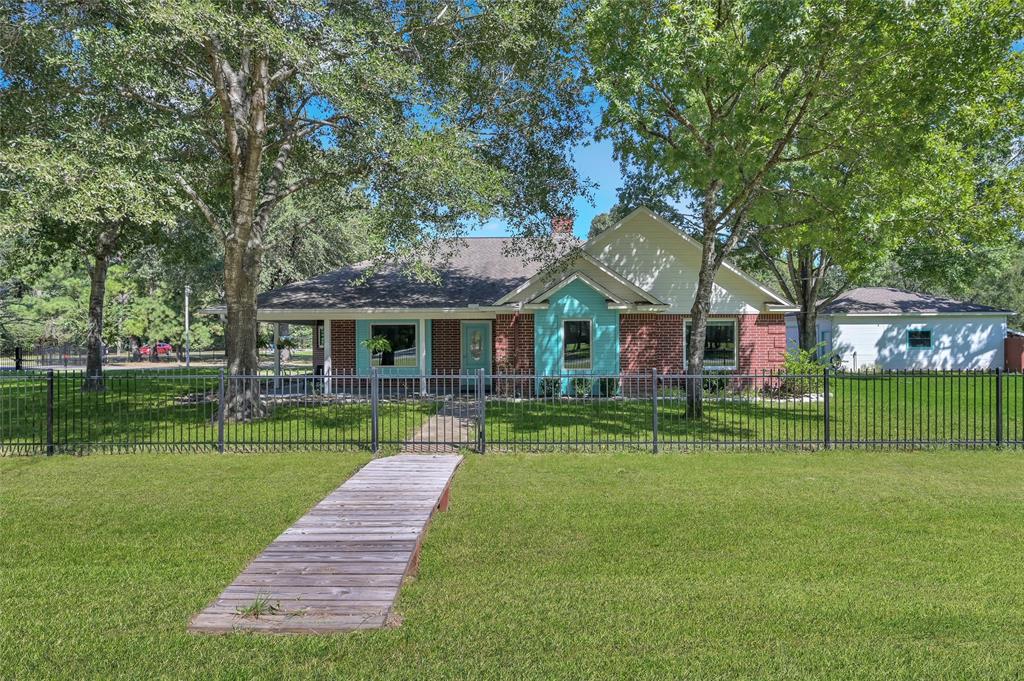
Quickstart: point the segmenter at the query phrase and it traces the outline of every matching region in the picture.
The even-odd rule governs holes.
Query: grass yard
[[[217,410],[218,376],[216,370],[165,371],[161,372],[109,371],[106,375],[106,391],[82,393],[83,376],[79,373],[58,373],[54,385],[54,434],[56,443],[69,441],[88,446],[120,445],[154,447],[176,445],[194,449],[215,448],[218,441]],[[268,417],[248,423],[226,423],[224,435],[226,447],[263,444],[308,447],[324,445],[368,448],[371,440],[371,407],[368,400],[333,399],[314,394],[275,398],[270,392],[272,378],[263,378],[265,402],[269,411]],[[46,443],[47,380],[45,374],[0,375],[0,449],[42,445]],[[382,400],[380,410],[380,439],[395,444],[407,439],[436,409],[434,402],[410,400],[402,403]],[[298,389],[314,379],[285,379]]]
[[[995,377],[992,373],[962,373],[883,376],[868,374],[833,377],[830,384],[830,421],[832,442],[961,443],[995,441],[996,419]],[[814,401],[783,399],[750,389],[742,393],[707,394],[702,419],[687,417],[685,394],[678,388],[662,392],[658,403],[659,440],[663,444],[731,443],[735,444],[823,442],[824,436],[824,403],[820,398]],[[590,443],[624,447],[643,446],[652,440],[652,403],[650,398],[606,399],[556,397],[542,400],[492,400],[487,407],[488,441],[499,447],[503,444]],[[1020,375],[1003,376],[1003,415],[1005,442],[1024,440],[1024,378]],[[821,393],[820,383],[810,391]]]
[[[456,480],[451,511],[436,518],[425,545],[419,577],[405,587],[399,606],[405,621],[400,629],[325,637],[241,635],[212,637],[186,634],[186,621],[218,593],[261,548],[367,459],[360,454],[157,455],[0,459],[0,674],[6,678],[553,678],[770,677],[783,678],[1018,678],[1024,674],[1024,524],[1024,460],[1014,452],[838,452],[825,454],[547,455],[468,457]]]

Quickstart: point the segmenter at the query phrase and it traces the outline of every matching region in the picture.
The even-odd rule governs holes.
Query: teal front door
[[[483,369],[486,374],[491,374],[491,325],[490,321],[478,322],[463,322],[461,330],[461,365],[463,375],[476,374],[478,369]]]

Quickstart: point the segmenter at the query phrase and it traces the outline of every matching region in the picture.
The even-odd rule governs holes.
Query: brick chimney
[[[552,235],[572,235],[574,223],[574,218],[571,214],[566,216],[557,216],[552,219]]]

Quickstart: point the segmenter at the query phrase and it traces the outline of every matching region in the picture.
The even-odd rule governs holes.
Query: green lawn
[[[186,621],[222,589],[260,549],[367,458],[359,454],[316,453],[94,456],[0,459],[0,676],[7,678],[583,678],[1020,678],[1024,673],[1024,552],[1024,460],[1012,452],[934,452],[922,453],[739,454],[470,456],[456,477],[452,509],[436,518],[424,547],[420,575],[403,590],[399,607],[405,623],[395,630],[323,637],[246,635],[213,637],[186,634]]]
[[[833,378],[829,386],[831,442],[918,443],[926,442],[969,443],[995,440],[995,379],[993,374],[938,375],[934,374],[885,378],[870,375]],[[664,445],[724,444],[821,443],[824,439],[824,401],[788,399],[753,390],[707,394],[702,418],[688,418],[681,380],[678,386],[661,391],[658,407],[659,441]],[[628,399],[560,398],[541,400],[494,400],[487,404],[487,440],[496,446],[575,442],[625,447],[646,446],[652,439],[652,401],[649,397]],[[1004,436],[1007,442],[1024,440],[1024,379],[1019,375],[1004,377]],[[810,388],[821,396],[821,385]]]
[[[125,444],[155,446],[172,443],[194,449],[213,448],[218,440],[216,414],[217,372],[195,369],[190,372],[108,372],[106,392],[82,394],[80,374],[61,374],[55,384],[55,439],[95,445]],[[914,444],[926,442],[959,445],[995,440],[995,375],[964,374],[885,377],[855,375],[832,379],[830,387],[831,441],[839,445],[853,442]],[[749,384],[739,392],[708,393],[702,419],[688,418],[681,382],[663,389],[659,402],[659,440],[665,447],[710,444],[816,444],[824,441],[824,402],[776,398],[759,389],[761,384]],[[496,448],[515,446],[534,448],[573,442],[587,448],[595,444],[616,448],[648,448],[652,438],[652,406],[650,398],[558,398],[507,400],[493,394],[487,401],[487,443]],[[314,395],[267,401],[271,415],[254,423],[225,424],[226,446],[295,446],[368,447],[371,437],[371,410],[366,395],[355,399],[327,399]],[[0,448],[10,450],[27,443],[46,442],[46,377],[19,378],[0,374]],[[442,403],[441,399],[407,399],[386,399],[381,402],[379,429],[381,441],[393,444],[408,439]],[[1024,442],[1024,377],[1004,376],[1003,418],[1005,442]],[[340,378],[342,390],[350,385]]]
[[[193,449],[216,448],[219,436],[216,419],[218,382],[216,370],[107,371],[105,391],[82,393],[82,374],[58,373],[54,386],[54,438],[57,443],[68,442],[97,446],[123,445],[151,447],[174,445]],[[269,394],[272,379],[266,376],[264,393],[268,416],[255,422],[225,424],[224,438],[227,447],[270,446],[319,446],[368,448],[371,440],[371,408],[368,400],[334,399],[314,394],[275,398]],[[47,380],[45,374],[0,375],[0,448],[16,449],[27,444],[39,445],[46,443]],[[379,430],[381,440],[398,444],[410,436],[437,407],[432,402],[411,400],[402,404],[386,400],[381,402]],[[298,389],[304,382],[320,384],[313,379],[287,379]]]

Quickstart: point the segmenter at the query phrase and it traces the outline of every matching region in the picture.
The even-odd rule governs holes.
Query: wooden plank
[[[385,627],[405,575],[417,565],[419,547],[431,517],[445,498],[461,457],[412,454],[373,460],[322,500],[269,545],[210,605],[192,619],[189,630],[207,633],[254,631],[281,633],[317,633]],[[256,617],[240,615],[258,600],[268,609]]]

